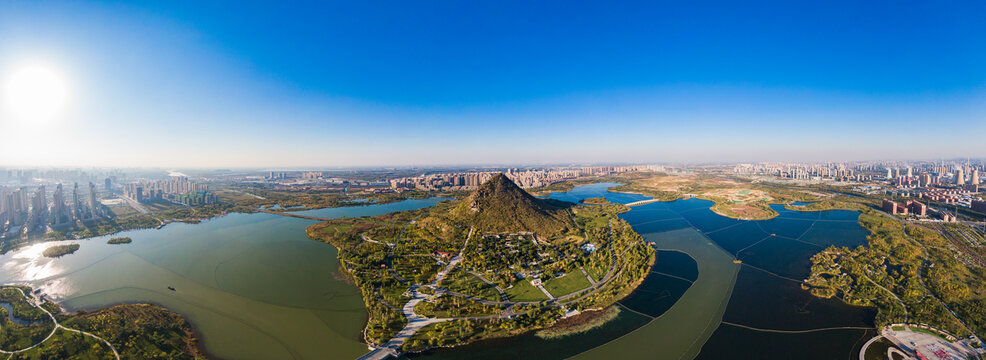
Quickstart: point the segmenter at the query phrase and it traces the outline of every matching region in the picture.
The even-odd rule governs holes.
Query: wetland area
[[[799,285],[809,273],[810,256],[830,245],[849,246],[865,245],[867,233],[857,222],[858,213],[851,211],[800,212],[773,205],[779,217],[761,221],[734,220],[712,213],[710,200],[685,199],[636,206],[620,216],[658,250],[657,262],[639,289],[616,305],[620,310],[612,320],[585,332],[548,339],[531,333],[409,355],[414,358],[489,358],[518,357],[600,359],[626,357],[715,359],[739,352],[759,358],[784,358],[799,351],[806,358],[828,359],[849,358],[874,332],[875,309],[847,305],[838,300],[813,297]],[[159,304],[186,317],[200,334],[206,352],[220,358],[263,359],[353,359],[367,352],[361,333],[367,316],[359,291],[340,274],[336,248],[307,238],[304,229],[315,221],[263,213],[229,215],[196,224],[171,224],[161,229],[136,230],[114,235],[133,238],[131,245],[107,245],[107,236],[83,240],[36,244],[0,256],[0,283],[25,283],[42,290],[69,310],[98,308],[120,303],[146,302]],[[364,206],[300,211],[293,213],[324,218],[355,217],[431,207],[443,197]],[[606,191],[613,183],[600,183],[549,194],[549,198],[574,202],[594,196],[625,204],[650,198],[640,195]],[[52,244],[82,244],[76,253],[59,258],[46,258],[40,253]]]

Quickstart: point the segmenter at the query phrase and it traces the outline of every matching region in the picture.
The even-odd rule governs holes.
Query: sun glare
[[[7,79],[4,90],[5,105],[9,112],[15,119],[23,121],[33,121],[46,120],[56,116],[65,103],[66,97],[66,85],[57,73],[48,68],[40,66],[29,66],[17,70]]]

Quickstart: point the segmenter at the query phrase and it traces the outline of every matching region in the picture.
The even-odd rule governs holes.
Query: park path
[[[412,299],[403,306],[401,310],[407,320],[405,327],[383,345],[374,348],[370,353],[366,354],[359,358],[361,360],[381,360],[386,358],[399,356],[401,348],[405,341],[414,335],[417,331],[426,326],[432,324],[452,320],[447,318],[430,318],[419,315],[414,311],[416,305],[427,298],[432,295],[421,293],[418,289],[418,285],[412,285],[409,291]],[[461,262],[462,258],[475,229],[471,228],[466,240],[462,248],[436,276],[433,281],[425,286],[434,289],[444,280],[455,266]]]
[[[499,293],[501,298],[501,300],[506,301],[508,300],[507,294],[505,292],[500,286],[495,283],[492,282],[480,274],[477,273],[472,271],[466,271],[469,273],[475,276],[481,280],[489,285],[493,286]]]
[[[883,338],[882,334],[872,338],[865,343],[861,348],[859,354],[859,360],[866,360],[865,357],[865,353],[869,346],[873,343]],[[893,359],[893,357],[890,357],[889,348],[888,350],[888,359]],[[891,349],[893,348],[892,346]]]
[[[440,284],[457,264],[461,262],[468,244],[476,229],[471,228],[463,247],[437,275],[433,281],[426,285],[412,285],[409,291],[412,299],[402,307],[402,312],[408,321],[407,325],[392,338],[380,346],[370,345],[370,352],[358,358],[358,360],[381,360],[402,355],[400,350],[406,340],[413,336],[420,329],[428,325],[441,322],[455,320],[473,320],[501,318],[525,314],[533,310],[515,313],[512,307],[519,305],[541,304],[547,307],[560,307],[561,303],[569,299],[586,297],[597,292],[612,280],[622,273],[622,269],[617,271],[618,259],[622,258],[624,254],[618,254],[615,250],[615,241],[613,221],[610,217],[609,222],[609,249],[611,262],[606,274],[597,282],[584,289],[559,297],[554,297],[541,287],[542,291],[552,299],[542,302],[530,302],[490,301],[463,294],[458,293],[439,287]],[[417,290],[421,286],[428,287],[435,291],[439,291],[444,294],[468,298],[483,304],[492,305],[504,305],[508,306],[507,310],[498,315],[460,318],[430,318],[419,315],[414,312],[415,306],[431,295],[424,294]],[[565,317],[578,314],[578,311],[566,311]],[[394,267],[390,266],[392,272]]]
[[[873,280],[867,275],[864,272],[863,277],[871,283],[881,289],[887,292],[901,305],[904,312],[905,317],[904,322],[907,322],[909,318],[909,314],[905,304],[894,292],[886,288]]]
[[[954,318],[970,333],[980,342],[982,338],[974,331],[943,301],[928,289],[921,274],[921,268],[917,272],[918,281],[927,294],[934,299]],[[932,263],[929,257],[929,251],[927,246],[921,242],[913,238],[905,232],[905,237],[912,242],[920,246],[923,250],[925,259],[920,266],[925,267]],[[875,210],[879,213],[904,225],[908,224],[905,221],[880,210]]]
[[[551,300],[555,298],[555,297],[543,287],[543,282],[539,281],[535,284],[534,280],[531,283],[542,292],[543,292],[545,296],[547,296],[549,300]]]
[[[395,244],[374,240],[362,234],[360,234],[360,235],[362,239],[363,240],[367,242],[379,244],[384,245],[389,247],[393,247],[396,246]]]
[[[587,272],[581,264],[580,263],[579,268],[583,274],[589,281],[591,285],[595,285],[597,283]]]
[[[22,289],[15,287],[7,287],[16,290],[21,293],[21,294],[28,303],[46,313],[55,325],[50,333],[41,341],[29,347],[18,350],[10,351],[0,349],[0,353],[9,355],[8,358],[12,357],[14,354],[26,352],[39,346],[50,339],[59,329],[78,333],[95,338],[97,340],[106,344],[112,351],[116,359],[119,360],[120,356],[114,346],[106,340],[96,335],[87,332],[66,327],[60,324],[54,316],[48,310],[31,300],[34,299],[27,296]]]

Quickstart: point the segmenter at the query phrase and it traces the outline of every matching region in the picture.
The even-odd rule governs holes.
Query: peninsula
[[[486,338],[510,336],[551,326],[561,319],[588,310],[603,309],[629,294],[638,286],[655,261],[655,251],[617,215],[629,208],[614,204],[589,206],[536,198],[520,188],[506,176],[500,174],[492,177],[465,198],[444,202],[432,208],[362,218],[328,221],[307,228],[308,237],[337,246],[344,271],[361,290],[370,316],[363,335],[372,350],[365,358],[380,358],[437,347],[454,346]]]

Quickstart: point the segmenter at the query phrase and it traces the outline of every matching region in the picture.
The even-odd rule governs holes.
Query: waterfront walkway
[[[32,299],[25,294],[22,289],[15,287],[7,287],[5,288],[15,289],[20,292],[26,301],[31,305],[45,312],[54,324],[54,326],[49,334],[44,339],[33,345],[22,349],[9,351],[7,350],[0,349],[0,354],[8,354],[8,358],[12,357],[15,354],[26,352],[39,346],[53,337],[58,330],[63,330],[80,334],[91,337],[107,345],[114,355],[117,360],[121,359],[118,353],[112,344],[98,336],[84,331],[69,328],[62,326],[52,314],[39,303],[35,303]]]

